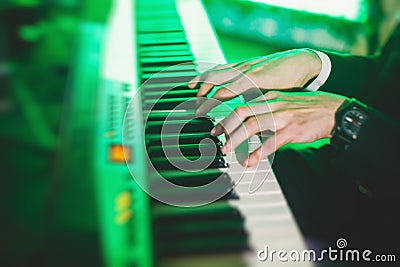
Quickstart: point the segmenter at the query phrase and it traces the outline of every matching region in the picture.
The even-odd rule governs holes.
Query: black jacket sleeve
[[[399,105],[400,97],[400,77],[398,71],[400,67],[400,27],[397,28],[379,57],[361,57],[328,53],[332,63],[332,72],[322,90],[356,98],[369,105],[369,120],[362,127],[358,139],[351,144],[348,150],[337,156],[337,166],[356,180],[371,192],[374,197],[385,199],[398,199],[399,195],[400,167],[399,155],[400,151],[400,111]]]
[[[380,57],[367,57],[350,55],[346,55],[323,51],[330,57],[332,67],[331,72],[327,81],[319,90],[343,95],[349,97],[353,97],[365,102],[369,102],[368,95],[369,85],[379,69],[380,65]]]
[[[369,57],[346,55],[329,52],[325,52],[330,58],[332,65],[332,69],[328,79],[324,85],[319,90],[356,98],[378,109],[391,115],[396,116],[392,109],[387,109],[388,106],[393,106],[394,102],[387,98],[383,98],[382,95],[391,96],[393,101],[398,95],[399,79],[398,70],[400,63],[400,24],[394,31],[391,37],[382,50],[379,56]]]

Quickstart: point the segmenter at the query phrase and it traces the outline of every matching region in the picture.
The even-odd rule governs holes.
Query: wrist
[[[302,61],[304,62],[305,70],[305,74],[304,85],[312,79],[318,76],[320,73],[322,69],[322,62],[320,58],[316,53],[309,49],[301,49],[301,54],[303,58]]]

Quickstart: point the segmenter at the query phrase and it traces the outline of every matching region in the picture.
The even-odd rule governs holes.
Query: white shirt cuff
[[[322,62],[322,66],[321,71],[318,76],[314,79],[314,81],[307,86],[306,89],[310,91],[317,91],[327,80],[331,72],[331,61],[328,56],[324,53],[313,49],[307,49],[317,54]]]

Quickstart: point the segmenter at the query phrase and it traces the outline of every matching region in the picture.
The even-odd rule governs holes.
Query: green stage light
[[[251,0],[249,1],[257,2],[280,7],[302,11],[312,13],[320,14],[334,17],[341,18],[352,21],[362,22],[366,20],[367,13],[364,12],[367,5],[366,0],[334,0],[336,1],[328,0],[300,0]]]

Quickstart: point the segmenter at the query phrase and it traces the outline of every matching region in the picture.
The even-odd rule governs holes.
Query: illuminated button
[[[129,221],[133,214],[131,210],[126,210],[120,213],[118,213],[118,214],[115,218],[115,223],[120,224],[120,225],[123,224],[127,223]]]
[[[109,160],[113,162],[121,163],[130,162],[131,160],[132,153],[131,148],[127,146],[117,145],[111,145],[109,148]]]
[[[107,138],[110,138],[115,136],[116,134],[116,132],[114,131],[108,131],[103,135]]]
[[[115,200],[115,209],[116,211],[120,211],[130,207],[132,201],[131,200],[131,193],[128,191],[124,191],[117,196]]]

